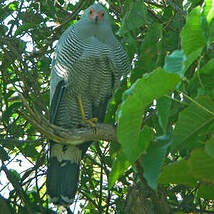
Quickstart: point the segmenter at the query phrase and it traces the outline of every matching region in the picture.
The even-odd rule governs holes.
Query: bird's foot
[[[85,124],[89,124],[93,129],[95,126],[95,124],[98,120],[98,118],[94,118],[86,119],[86,118],[82,102],[80,95],[79,97],[78,95],[77,100],[80,108],[81,118],[82,116],[82,120]]]
[[[86,119],[87,118],[83,119],[83,122],[87,124],[89,124],[93,129],[95,126],[95,124],[98,120],[98,118],[94,118]]]

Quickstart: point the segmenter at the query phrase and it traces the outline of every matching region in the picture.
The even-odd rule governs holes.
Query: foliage
[[[214,213],[214,111],[214,0],[163,1],[137,0],[108,1],[114,32],[125,48],[132,62],[133,69],[128,77],[123,80],[120,88],[109,105],[105,122],[110,123],[118,122],[117,132],[120,145],[103,142],[97,142],[93,144],[83,161],[78,198],[76,213],[199,213],[207,212]],[[24,116],[25,109],[20,99],[20,93],[43,115],[48,118],[49,88],[49,80],[51,64],[51,55],[54,51],[56,43],[62,32],[79,18],[79,11],[88,7],[94,1],[90,0],[82,0],[74,4],[63,0],[57,1],[27,0],[15,1],[11,0],[0,2],[0,85],[1,89],[0,110],[0,139],[1,177],[0,192],[1,203],[6,207],[9,213],[56,213],[47,196],[45,182],[47,148],[47,140],[33,128]],[[133,195],[139,195],[138,199],[143,198],[140,204],[144,209],[137,209],[137,199],[133,201]]]

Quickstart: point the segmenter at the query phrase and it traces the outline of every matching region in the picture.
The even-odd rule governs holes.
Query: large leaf
[[[167,183],[176,184],[182,184],[186,185],[193,186],[197,184],[197,179],[195,179],[192,175],[190,171],[190,168],[187,160],[181,160],[166,166],[162,168],[162,172],[160,178],[159,177],[159,182],[162,184],[169,184]]]
[[[193,103],[179,114],[179,118],[176,124],[176,126],[172,134],[172,150],[183,149],[187,144],[191,137],[197,137],[197,134],[204,128],[212,122],[214,121],[214,102],[208,97],[200,97]]]
[[[194,9],[193,9],[189,15],[187,17],[186,24],[183,29],[181,33],[181,37],[182,49],[183,49],[186,56],[187,56],[193,52],[198,50],[206,45],[206,42],[204,37],[202,28],[201,23],[201,15],[200,11],[201,9],[202,8],[198,7]]]
[[[137,143],[134,147],[130,146],[130,155],[127,159],[127,153],[125,157],[124,153],[121,150],[118,157],[113,164],[112,170],[109,177],[109,187],[111,188],[114,184],[117,179],[127,170],[130,165],[134,163],[143,152],[148,148],[149,144],[153,138],[154,132],[153,134],[153,130],[149,127],[147,126],[143,126],[145,127],[141,130],[138,145]]]
[[[199,71],[195,72],[193,77],[189,83],[188,88],[190,93],[194,96],[202,94],[203,95],[208,95],[213,98],[214,96],[214,69],[213,71],[214,63],[214,59],[210,59]]]
[[[142,73],[148,73],[152,71],[158,67],[163,65],[160,62],[162,61],[163,55],[162,57],[164,50],[163,52],[162,43],[162,25],[158,23],[153,23],[150,27],[141,45],[141,48],[138,62],[137,63],[137,68],[135,69],[140,69],[139,73],[141,73],[141,74],[140,78],[142,75]]]
[[[114,183],[123,173],[139,156],[142,152],[146,150],[153,137],[153,131],[149,127],[145,126],[143,130],[141,130],[142,117],[145,109],[153,100],[153,99],[157,99],[175,89],[176,86],[180,80],[179,76],[176,74],[165,72],[163,69],[159,68],[153,72],[139,80],[129,89],[124,93],[124,100],[120,106],[117,112],[118,126],[117,131],[119,142],[121,143],[122,147],[121,153],[120,153],[118,158],[113,165],[113,168],[109,180],[109,186],[112,186]]]
[[[206,153],[211,157],[214,158],[214,136],[212,136],[207,142],[206,140],[205,149]]]
[[[148,185],[153,189],[156,190],[157,188],[157,182],[160,174],[160,170],[164,160],[169,144],[165,144],[157,142],[153,143],[151,143],[145,155],[143,155],[143,162],[144,176],[147,181]]]
[[[214,8],[214,4],[213,0],[205,0],[202,9],[203,7],[202,17],[201,21],[203,29],[204,34],[206,37],[206,39],[209,47],[210,43],[211,44],[214,39]]]
[[[178,75],[173,73],[166,73],[163,69],[159,68],[153,72],[139,80],[129,89],[125,92],[124,99],[117,113],[118,123],[118,130],[117,128],[118,139],[122,146],[122,149],[128,160],[132,161],[137,157],[131,157],[135,155],[132,151],[138,149],[138,145],[140,136],[140,132],[142,120],[142,117],[144,113],[145,108],[151,103],[152,103],[153,99],[157,99],[166,94],[174,90],[180,79]]]
[[[177,73],[182,79],[184,76],[184,71],[186,58],[183,51],[175,50],[173,53],[166,57],[165,62],[164,69],[168,72]]]
[[[200,186],[200,187],[197,193],[198,197],[205,198],[207,200],[213,200],[214,198],[214,185],[207,183],[202,183]]]
[[[213,89],[214,87],[214,59],[211,59],[208,63],[203,66],[199,71],[199,77],[197,78],[200,78],[201,83],[203,87],[209,90]]]
[[[194,150],[193,150],[191,154],[190,159],[188,160],[190,167],[192,173],[195,178],[199,179],[204,182],[209,182],[210,184],[214,184],[214,158],[210,157],[204,150],[203,148],[199,148]]]
[[[122,25],[120,29],[120,34],[123,34],[129,31],[130,31],[134,30],[138,28],[145,23],[146,17],[146,9],[144,8],[144,4],[142,1],[138,0],[137,1],[133,1],[126,15],[123,19],[122,21]]]
[[[129,153],[128,151],[125,153],[128,160],[132,163],[134,163],[139,157],[147,148],[150,142],[152,141],[153,137],[153,131],[150,127],[146,126],[140,131],[139,139],[138,143],[134,144],[133,146],[129,146],[129,148],[126,148],[125,146],[125,149],[129,149]],[[124,151],[124,147],[123,147],[123,151]]]
[[[157,100],[157,114],[159,123],[163,131],[163,133],[166,133],[167,131],[168,122],[169,112],[171,106],[172,100],[166,97],[161,97],[161,98]]]
[[[128,162],[125,156],[121,150],[117,158],[113,164],[112,169],[111,173],[110,171],[108,186],[110,187],[108,188],[112,188],[112,187],[116,181],[124,172],[125,171],[127,170],[130,165],[130,164],[129,160]]]
[[[212,0],[205,0],[205,4],[203,10],[204,10],[203,13],[207,20],[208,24],[210,24],[210,23],[214,17],[214,1]]]
[[[188,55],[185,62],[185,65],[184,74],[186,70],[187,71],[190,66],[190,64],[191,66],[193,62],[199,57],[201,53],[203,48],[200,48],[196,50],[192,52],[190,52],[192,53]]]

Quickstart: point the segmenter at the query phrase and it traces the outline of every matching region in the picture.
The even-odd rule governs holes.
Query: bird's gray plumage
[[[130,68],[130,64],[126,53],[118,41],[114,36],[111,27],[108,15],[100,4],[94,4],[86,9],[81,19],[67,29],[63,34],[59,40],[56,49],[52,64],[50,87],[50,119],[52,123],[66,128],[79,127],[82,123],[82,119],[79,105],[77,101],[77,97],[81,98],[85,114],[87,119],[96,117],[100,123],[104,120],[105,113],[107,105],[114,91],[119,85],[121,77],[127,75]],[[65,146],[52,142],[51,143],[49,162],[47,177],[47,191],[54,203],[66,205],[72,203],[78,186],[80,161],[91,142],[85,142],[78,146]],[[94,18],[90,15],[92,9],[97,12],[104,11],[104,17],[101,12],[100,16]]]

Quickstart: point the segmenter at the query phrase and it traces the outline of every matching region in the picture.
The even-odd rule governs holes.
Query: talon
[[[89,124],[90,126],[94,128],[95,127],[95,123],[99,120],[96,118],[93,118],[89,119],[83,119],[84,122]]]
[[[98,118],[92,118],[90,119],[91,121],[96,123],[98,120]]]
[[[78,96],[77,99],[79,104],[82,120],[83,122],[88,124],[92,127],[94,128],[95,126],[95,124],[98,120],[98,118],[94,118],[86,119],[86,118],[82,102],[81,97]]]

